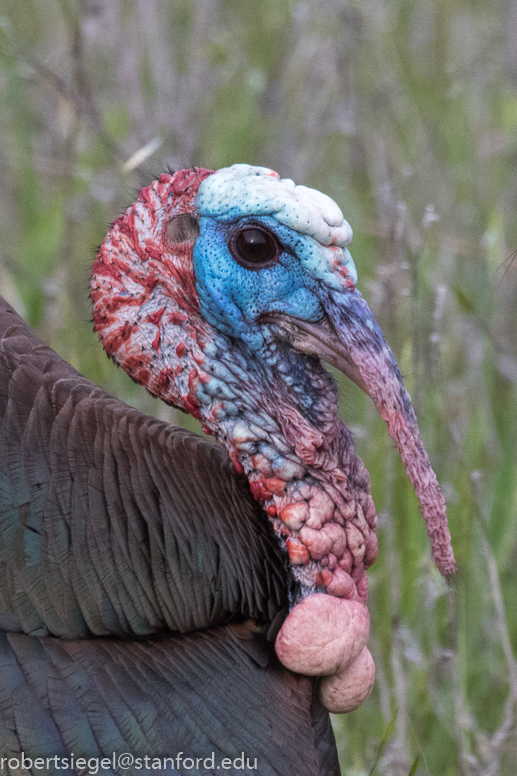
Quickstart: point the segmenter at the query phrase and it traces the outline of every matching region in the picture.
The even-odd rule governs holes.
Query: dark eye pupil
[[[230,248],[232,254],[237,261],[245,266],[258,267],[267,264],[271,265],[276,262],[278,255],[278,245],[275,238],[268,230],[257,227],[247,227],[240,230],[236,234],[231,241]]]

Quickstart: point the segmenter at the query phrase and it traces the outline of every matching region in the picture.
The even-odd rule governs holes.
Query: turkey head
[[[356,287],[357,273],[347,246],[353,234],[336,203],[324,194],[279,178],[273,170],[245,165],[236,165],[215,172],[196,168],[160,176],[111,227],[94,264],[91,288],[95,327],[108,354],[150,392],[194,415],[226,448],[237,470],[246,473],[253,494],[262,504],[290,561],[294,582],[291,594],[292,609],[276,639],[276,652],[286,667],[301,673],[324,676],[320,691],[323,702],[331,711],[348,711],[361,703],[373,684],[373,663],[365,645],[369,630],[366,571],[377,555],[376,518],[368,473],[354,449],[352,434],[338,416],[337,388],[322,359],[340,369],[372,398],[397,447],[420,502],[436,564],[445,576],[454,573],[455,565],[445,513],[445,503],[419,435],[416,419],[395,360],[371,311]]]

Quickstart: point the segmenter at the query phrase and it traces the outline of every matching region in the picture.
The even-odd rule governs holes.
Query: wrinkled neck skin
[[[369,476],[362,461],[355,453],[351,432],[338,418],[337,389],[333,379],[316,359],[297,353],[283,343],[272,340],[262,348],[260,366],[251,371],[245,366],[258,360],[245,357],[247,345],[223,336],[206,349],[204,371],[213,379],[201,382],[197,395],[202,417],[209,429],[228,450],[236,468],[247,475],[253,495],[263,504],[282,546],[287,550],[295,578],[299,584],[298,598],[317,591],[366,602],[367,596],[366,568],[375,560],[377,550],[375,509],[370,494]]]
[[[94,325],[108,354],[151,393],[191,414],[226,447],[237,471],[246,473],[254,497],[262,503],[282,546],[286,549],[298,587],[292,605],[314,591],[367,603],[366,569],[375,559],[377,552],[375,508],[370,494],[369,476],[360,458],[355,453],[351,431],[338,419],[337,390],[334,381],[317,359],[298,352],[275,337],[274,327],[263,325],[260,349],[253,352],[247,343],[217,331],[200,316],[192,259],[193,242],[169,246],[162,236],[167,220],[179,213],[190,212],[197,188],[207,171],[197,171],[185,180],[165,175],[152,187],[143,190],[136,204],[114,223],[96,258],[91,286]],[[148,207],[151,196],[159,201]],[[171,179],[175,197],[171,198]]]

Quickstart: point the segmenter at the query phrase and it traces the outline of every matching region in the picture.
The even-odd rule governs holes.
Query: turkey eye
[[[271,266],[277,262],[279,253],[279,245],[274,235],[268,230],[259,226],[247,226],[235,232],[230,241],[229,248],[232,255],[237,262],[248,269],[261,269],[265,267]]]

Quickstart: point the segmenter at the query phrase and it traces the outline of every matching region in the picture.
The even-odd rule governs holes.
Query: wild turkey
[[[370,691],[374,672],[365,643],[368,633],[366,569],[376,557],[376,519],[366,469],[355,453],[351,434],[337,416],[337,390],[319,357],[341,369],[371,395],[398,448],[421,503],[436,562],[444,574],[454,573],[454,563],[442,496],[417,431],[416,420],[395,361],[372,314],[355,287],[356,270],[346,247],[352,232],[334,201],[263,168],[238,165],[215,172],[196,168],[160,176],[112,226],[94,263],[91,287],[95,327],[108,354],[151,393],[194,414],[230,453],[191,434],[142,415],[94,386],[37,339],[4,301],[0,309],[0,606],[0,756],[6,758],[52,758],[47,773],[85,773],[84,757],[107,773],[249,773],[293,775],[340,773],[327,709],[342,711],[356,707]],[[149,760],[124,768],[116,758],[124,753]]]

